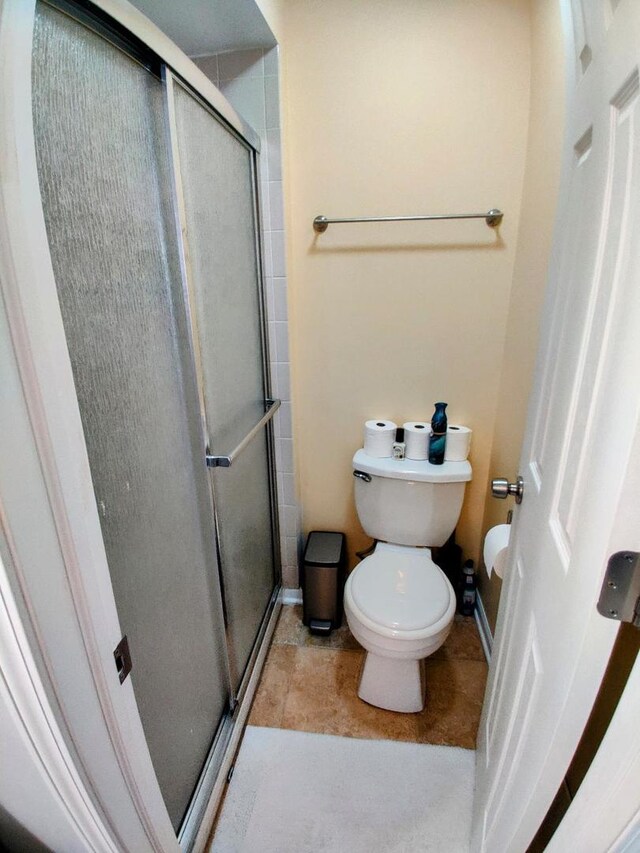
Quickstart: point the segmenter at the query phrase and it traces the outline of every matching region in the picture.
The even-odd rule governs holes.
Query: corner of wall
[[[526,422],[529,396],[533,381],[538,339],[538,327],[546,286],[548,261],[550,256],[560,179],[564,122],[565,84],[565,62],[560,0],[538,0],[531,4],[531,63],[530,108],[526,161],[520,217],[501,369],[500,386],[491,445],[489,478],[500,476],[513,478],[517,475]],[[494,632],[502,584],[494,574],[490,580],[481,570],[479,585],[488,621]],[[482,534],[496,524],[504,522],[512,501],[506,504],[487,497],[483,514]]]

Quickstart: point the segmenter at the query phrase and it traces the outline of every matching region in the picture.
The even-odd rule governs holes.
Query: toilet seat
[[[445,575],[432,560],[428,549],[378,542],[372,555],[363,560],[350,575],[345,586],[344,603],[347,621],[353,635],[366,651],[358,687],[358,696],[372,705],[394,711],[407,713],[421,711],[424,707],[426,691],[426,675],[425,658],[437,651],[447,638],[454,620],[456,601],[454,590]]]
[[[455,595],[450,583],[442,571],[431,559],[428,551],[408,547],[379,545],[374,554],[366,558],[349,576],[345,589],[345,602],[357,620],[380,637],[413,640],[425,639],[437,633],[450,624],[455,611]]]

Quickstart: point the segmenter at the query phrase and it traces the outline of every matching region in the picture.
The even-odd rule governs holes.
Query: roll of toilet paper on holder
[[[448,425],[445,450],[445,461],[465,461],[469,454],[472,434],[472,430],[465,426],[457,424]]]
[[[418,460],[423,461],[428,459],[428,451],[429,437],[431,428],[429,423],[423,422],[406,422],[403,426],[404,431],[405,451],[406,458],[413,460]]]
[[[386,420],[380,419],[366,421],[364,428],[364,450],[367,455],[377,458],[382,458],[391,457],[393,453],[393,445],[395,440],[397,425],[393,422]]]
[[[502,524],[490,528],[485,537],[483,554],[486,571],[490,578],[493,571],[498,577],[503,578],[507,557],[511,529],[511,525],[507,524]]]

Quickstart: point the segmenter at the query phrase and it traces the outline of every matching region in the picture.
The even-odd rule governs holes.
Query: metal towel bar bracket
[[[323,215],[317,215],[313,221],[313,227],[316,233],[324,233],[330,224],[373,222],[427,221],[462,219],[484,219],[487,225],[491,227],[496,227],[500,225],[504,215],[501,210],[494,208],[485,213],[430,215],[402,216],[368,217],[330,218]]]
[[[232,450],[230,454],[225,456],[218,456],[207,453],[205,459],[207,467],[222,467],[227,468],[231,466],[236,459],[255,437],[260,431],[272,418],[281,405],[280,399],[268,399],[264,401],[267,409],[264,415],[236,447]]]

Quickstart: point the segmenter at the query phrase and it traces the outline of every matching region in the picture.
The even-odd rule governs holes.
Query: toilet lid
[[[376,623],[395,630],[406,631],[423,629],[438,622],[446,613],[450,606],[452,589],[444,574],[433,562],[420,552],[408,554],[384,552],[380,554],[375,553],[364,560],[351,577],[351,594],[354,602],[364,615]]]

